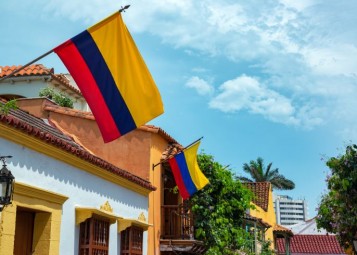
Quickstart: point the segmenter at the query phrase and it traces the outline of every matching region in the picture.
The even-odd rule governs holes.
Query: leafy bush
[[[14,99],[12,100],[11,100],[1,105],[0,106],[0,114],[2,114],[7,115],[11,109],[17,109],[18,107],[16,103],[16,100]]]
[[[323,196],[318,209],[317,224],[319,228],[323,228],[330,232],[335,233],[341,245],[346,248],[352,245],[353,241],[357,236],[357,145],[351,145],[346,147],[346,150],[344,155],[337,157],[333,157],[328,160],[326,164],[331,169],[331,175],[327,177],[328,193]]]
[[[214,160],[212,156],[201,153],[198,157],[198,162],[201,169],[211,183],[191,197],[191,201],[193,205],[192,209],[195,216],[195,238],[203,241],[208,248],[207,255],[220,254],[237,254],[246,247],[251,247],[252,237],[242,228],[243,218],[247,209],[250,208],[250,203],[252,196],[251,192],[243,187],[241,183],[233,177],[232,172],[226,169]]]
[[[64,94],[60,92],[59,93],[57,92],[52,88],[47,87],[47,88],[42,89],[39,93],[39,96],[44,97],[46,97],[52,100],[59,105],[63,107],[73,108],[74,101],[70,98],[68,97]]]

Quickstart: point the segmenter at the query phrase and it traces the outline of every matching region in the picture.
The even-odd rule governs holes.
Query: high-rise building
[[[302,199],[295,200],[290,197],[286,195],[277,195],[274,200],[274,205],[276,216],[276,218],[277,224],[281,225],[286,226],[292,225],[301,222],[306,221],[308,216],[307,209],[307,205],[306,200]]]

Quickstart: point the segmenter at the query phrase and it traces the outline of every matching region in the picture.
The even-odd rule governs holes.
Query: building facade
[[[279,195],[275,197],[274,202],[274,206],[276,215],[276,219],[277,223],[284,226],[288,226],[293,225],[300,222],[306,221],[308,216],[308,211],[307,204],[306,200],[300,199],[297,200],[285,195]]]
[[[0,214],[0,254],[130,254],[127,250],[133,251],[133,242],[126,237],[135,232],[136,254],[147,254],[148,233],[149,195],[155,188],[149,182],[113,165],[99,157],[95,156],[68,136],[49,124],[48,120],[36,117],[20,109],[10,111],[7,115],[0,114],[0,155],[12,155],[7,161],[7,167],[15,177],[14,195],[12,205],[7,206]]]
[[[126,187],[135,192],[131,195],[127,194],[119,187],[126,184],[121,182],[116,191],[98,179],[93,188],[89,185],[94,181],[84,179],[87,175],[80,177],[73,170],[73,175],[79,178],[75,180],[64,179],[66,184],[76,186],[77,182],[86,184],[83,195],[77,190],[72,190],[64,186],[58,190],[50,191],[63,195],[64,202],[59,206],[63,208],[69,203],[75,206],[61,212],[63,222],[64,217],[76,217],[70,220],[76,222],[77,226],[84,222],[78,222],[89,214],[102,214],[101,207],[106,208],[104,201],[98,202],[93,198],[104,198],[108,188],[111,192],[109,203],[114,212],[105,214],[110,220],[110,254],[130,255],[135,254],[160,255],[189,254],[193,255],[203,254],[205,249],[203,243],[194,239],[193,216],[190,207],[174,189],[176,185],[169,164],[163,163],[169,157],[182,150],[182,146],[162,129],[151,125],[145,125],[109,143],[104,143],[103,139],[93,116],[90,111],[83,111],[81,107],[68,108],[60,106],[47,98],[38,98],[37,93],[33,94],[17,91],[10,91],[11,82],[17,86],[23,86],[30,90],[34,83],[33,78],[41,72],[54,78],[58,76],[41,65],[30,66],[19,73],[13,81],[7,79],[1,82],[0,96],[8,100],[14,98],[18,107],[35,118],[43,124],[56,129],[78,146],[86,151],[94,157],[104,161],[104,170],[109,165],[126,170],[125,176],[135,176],[135,180],[147,186],[141,188],[137,185]],[[76,228],[74,234],[64,234],[59,242],[61,246],[60,254],[73,254],[78,252],[71,252],[81,245],[81,230]],[[45,87],[48,80],[42,77],[36,86],[36,90]],[[116,180],[115,176],[106,173],[100,176],[107,181]],[[70,202],[74,194],[87,202]],[[132,242],[142,245],[134,245],[142,248],[134,250],[129,248]],[[66,243],[62,243],[63,237],[70,242],[71,246],[62,248]],[[73,229],[73,225],[61,224],[61,228]],[[58,141],[44,137],[49,144]],[[74,149],[73,154],[83,157],[81,153]],[[7,74],[2,67],[3,71],[0,77]],[[91,227],[86,222],[83,228]],[[121,203],[121,199],[127,199],[126,203]],[[110,218],[113,213],[118,219]],[[140,203],[131,209],[130,205]],[[1,250],[1,232],[0,234],[0,252]],[[51,253],[42,252],[41,254],[57,254]],[[53,172],[45,175],[51,177]],[[119,204],[129,205],[128,208]],[[140,240],[133,240],[133,236]],[[53,185],[53,180],[48,182]],[[97,173],[91,170],[91,174]],[[24,82],[20,83],[21,78]]]
[[[0,82],[0,94],[3,99],[11,100],[21,98],[38,98],[41,91],[46,88],[52,89],[57,93],[61,93],[73,101],[73,108],[79,110],[86,111],[90,111],[90,110],[82,94],[79,90],[70,74],[55,74],[53,68],[49,69],[41,64],[34,64],[20,71],[11,77]],[[0,79],[16,70],[20,69],[23,66],[0,66]]]

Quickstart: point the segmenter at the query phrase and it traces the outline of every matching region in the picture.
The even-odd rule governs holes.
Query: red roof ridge
[[[292,231],[290,229],[286,228],[285,227],[278,224],[276,224],[273,228],[273,232],[281,232],[286,233],[292,236],[294,235]]]
[[[10,114],[6,115],[0,114],[0,122],[10,127],[25,133],[37,139],[50,144],[73,155],[114,174],[122,177],[148,190],[156,190],[156,187],[152,186],[151,183],[125,170],[121,169],[106,161],[92,154],[65,135],[56,128],[45,124],[42,119],[36,117],[20,109],[15,110],[10,110]]]
[[[75,109],[68,108],[53,104],[49,105],[50,104],[45,104],[44,109],[45,110],[62,114],[70,116],[77,117],[85,119],[96,120],[91,112],[83,111]],[[159,134],[171,144],[175,144],[175,147],[182,148],[180,149],[184,148],[171,136],[165,131],[161,128],[153,125],[143,125],[137,128],[140,130]]]
[[[24,69],[13,75],[13,77],[27,76],[40,75],[49,75],[54,72],[54,68],[50,69],[46,68],[44,65],[40,64],[34,64],[26,67]],[[23,67],[22,65],[17,65],[19,66],[13,65],[11,66],[0,66],[0,78],[4,77],[8,75],[14,71],[19,69]]]
[[[68,79],[66,78],[64,74],[54,74],[54,69],[52,68],[48,68],[41,64],[34,64],[26,67],[22,70],[14,74],[13,77],[19,77],[40,76],[51,76],[51,78],[55,80],[64,86],[76,93],[82,96],[82,94],[79,89],[78,89],[70,84]],[[23,67],[22,65],[17,65],[19,66],[12,65],[14,66],[0,66],[0,78],[4,77],[8,75],[14,71],[19,69]]]
[[[86,119],[95,120],[95,119],[92,113],[91,112],[83,111],[75,109],[64,107],[57,105],[52,105],[46,104],[43,109],[49,111],[59,113],[66,115],[82,118]]]

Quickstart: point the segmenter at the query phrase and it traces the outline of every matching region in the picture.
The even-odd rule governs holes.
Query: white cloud
[[[290,100],[282,95],[261,85],[257,79],[244,75],[225,82],[219,87],[219,94],[212,99],[209,104],[210,108],[218,109],[224,112],[236,112],[242,110],[246,110],[255,114],[261,114],[266,118],[275,122],[294,125],[298,124],[298,120],[294,116],[295,110]]]
[[[187,81],[185,85],[190,88],[192,88],[196,90],[198,94],[203,95],[211,95],[214,91],[214,87],[204,80],[196,76],[192,77]]]
[[[264,116],[270,120],[286,124],[311,127],[325,123],[326,112],[335,122],[346,123],[353,127],[357,126],[357,114],[355,102],[357,97],[357,36],[355,24],[357,23],[356,6],[355,1],[291,0],[260,1],[228,0],[215,1],[211,0],[194,1],[190,0],[153,0],[149,3],[141,0],[119,2],[110,0],[88,0],[84,5],[82,0],[63,1],[59,0],[33,0],[30,4],[25,1],[19,8],[30,8],[35,5],[43,5],[45,11],[40,15],[56,16],[85,21],[90,26],[126,4],[131,4],[130,8],[123,16],[131,33],[146,33],[160,38],[162,42],[184,52],[191,57],[203,56],[208,58],[217,56],[233,62],[230,67],[222,67],[218,64],[214,74],[212,66],[200,66],[216,78],[223,80],[231,79],[232,75],[221,76],[220,70],[224,68],[237,70],[236,77],[242,73],[238,66],[248,63],[249,74],[260,79],[243,76],[227,81],[220,86],[219,92],[215,92],[209,82],[197,77],[192,77],[186,85],[197,90],[200,94],[214,96],[209,106],[225,112],[234,112],[244,110]],[[351,108],[349,115],[342,113]]]
[[[350,44],[340,44],[338,47],[331,45],[327,48],[307,48],[303,50],[303,55],[307,63],[315,72],[319,74],[331,76],[340,75],[353,76],[357,76],[357,46]]]

